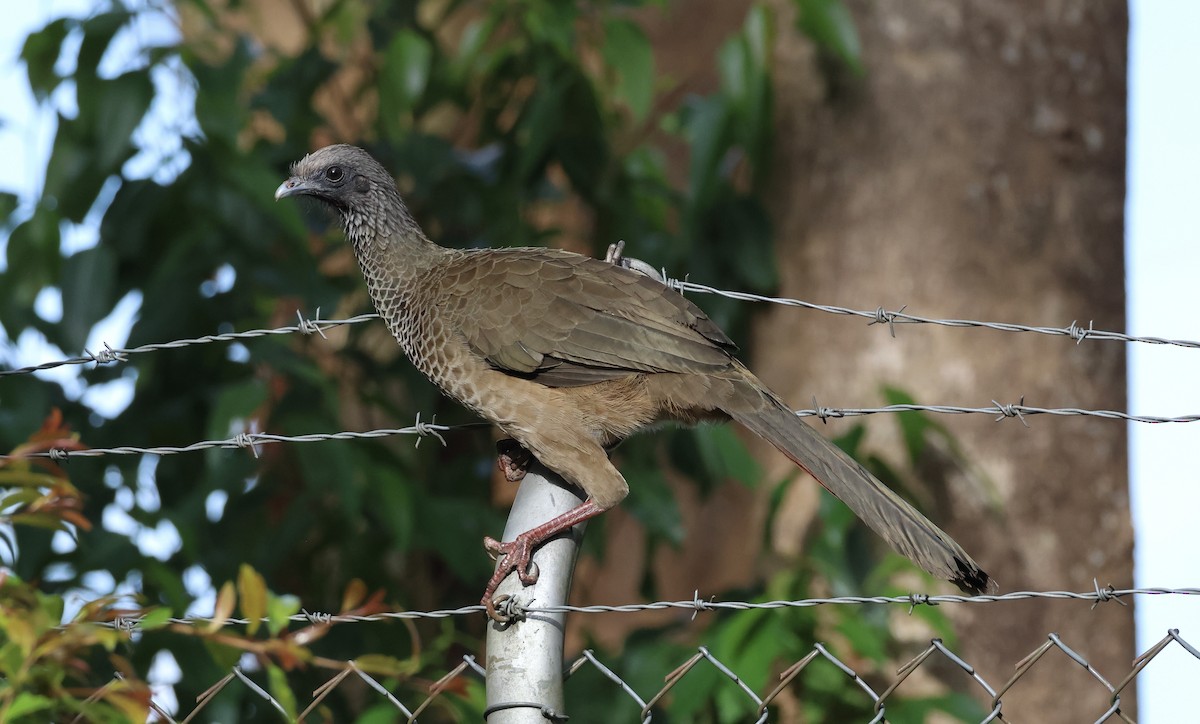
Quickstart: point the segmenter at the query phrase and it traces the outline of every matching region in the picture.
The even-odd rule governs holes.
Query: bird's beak
[[[311,192],[311,187],[307,185],[303,179],[293,176],[279,186],[275,192],[274,197],[277,201],[283,198]]]

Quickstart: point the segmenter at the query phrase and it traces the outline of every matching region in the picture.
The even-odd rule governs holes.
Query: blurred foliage
[[[856,74],[861,75],[865,72],[860,41],[849,9],[842,0],[794,0],[798,13],[797,23],[800,30],[813,41],[818,51],[824,58],[833,60]]]
[[[27,38],[22,55],[31,89],[58,119],[42,192],[29,205],[0,194],[8,262],[0,277],[0,322],[10,339],[33,333],[73,355],[122,299],[139,305],[128,346],[292,322],[297,309],[344,317],[370,308],[357,270],[338,232],[310,208],[271,201],[290,161],[329,141],[359,142],[395,171],[413,211],[435,239],[459,247],[564,243],[594,254],[616,239],[629,239],[633,256],[725,286],[766,292],[774,283],[770,223],[757,196],[771,161],[773,22],[766,7],[754,4],[713,60],[720,88],[709,96],[675,94],[637,17],[642,2],[339,1],[274,5],[264,27],[255,3],[182,0],[167,9],[111,2],[89,17],[56,19]],[[265,447],[258,458],[217,449],[189,455],[77,459],[64,469],[23,458],[1,469],[7,576],[2,586],[0,718],[36,720],[79,712],[98,722],[145,715],[149,666],[164,651],[185,670],[173,689],[185,708],[248,656],[256,679],[289,709],[351,660],[391,689],[422,690],[480,644],[485,619],[290,628],[283,622],[299,609],[361,613],[458,605],[475,601],[490,569],[480,536],[500,530],[503,512],[491,501],[492,444],[484,434],[462,434],[416,451],[408,439]],[[179,444],[253,429],[286,434],[407,425],[418,411],[450,424],[471,419],[419,377],[379,325],[359,325],[319,338],[289,336],[144,354],[122,364],[82,369],[77,384],[28,375],[0,379],[0,447],[21,453],[80,445],[65,418],[91,446]],[[666,459],[706,489],[730,477],[753,485],[762,472],[728,428],[651,435],[621,447],[619,464],[633,484],[627,508],[647,526],[653,546],[686,538],[661,468]],[[840,610],[720,616],[703,638],[757,688],[831,631],[876,665],[888,658],[886,613]],[[809,555],[733,597],[800,597],[818,579],[837,592],[886,585],[876,555],[843,507],[831,505]],[[615,654],[634,688],[651,691],[691,645],[678,631],[648,629]],[[663,705],[679,720],[726,721],[735,703],[708,677],[687,678]],[[808,3],[801,23],[824,47],[857,58],[856,40],[840,3]],[[225,687],[206,702],[203,719],[229,722],[261,718],[263,702],[245,687]],[[813,718],[864,715],[832,672],[803,693]],[[322,720],[388,721],[387,706],[359,693],[322,700]],[[481,688],[467,683],[440,696],[429,720],[478,718]],[[207,595],[218,620],[232,613],[269,622],[243,628],[170,624]],[[195,124],[155,125],[170,84],[194,92]],[[141,15],[166,12],[180,17],[186,39],[155,44],[135,29]],[[578,719],[607,722],[612,698],[583,674]],[[110,418],[94,412],[81,391],[131,386],[130,404]],[[746,305],[708,297],[706,311],[737,339],[745,334]],[[70,627],[57,630],[66,595],[91,597]],[[119,615],[150,617],[137,634],[96,624]],[[60,295],[62,316],[35,312],[35,299]],[[95,229],[98,243],[63,247],[82,230]],[[164,529],[178,534],[176,545],[147,542]],[[686,157],[681,175],[667,160]]]

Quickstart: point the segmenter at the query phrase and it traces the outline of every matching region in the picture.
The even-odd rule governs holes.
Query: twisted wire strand
[[[720,601],[701,597],[697,591],[692,599],[616,605],[570,605],[554,606],[518,605],[518,615],[558,613],[600,614],[613,613],[630,613],[661,610],[681,610],[695,613],[729,611],[767,610],[829,606],[899,605],[911,609],[924,605],[962,604],[981,605],[1036,599],[1082,601],[1097,605],[1114,601],[1125,606],[1123,599],[1139,596],[1200,596],[1200,588],[1172,588],[1162,587],[1116,588],[1112,586],[1101,587],[1097,584],[1093,590],[1080,592],[1061,590],[1035,591],[1018,591],[1001,594],[971,596],[956,594],[932,595],[917,593],[893,596],[848,596],[755,602],[747,601]],[[412,619],[440,619],[485,613],[484,606],[478,604],[466,606],[425,611],[394,611],[363,615],[353,615],[303,611],[290,617],[291,622],[308,624],[359,623]],[[59,628],[83,625],[102,625],[122,630],[136,630],[144,616],[116,617],[111,621],[87,624],[68,623]],[[210,617],[172,617],[165,623],[192,626],[207,626],[214,622]],[[218,622],[224,625],[248,625],[250,618],[225,618]]]
[[[716,295],[740,301],[766,303],[818,311],[840,316],[851,316],[867,319],[870,324],[887,325],[893,337],[896,324],[927,324],[956,328],[979,328],[1005,332],[1028,333],[1067,337],[1081,343],[1088,339],[1200,348],[1200,341],[1134,335],[1094,328],[1093,321],[1084,326],[1075,321],[1063,327],[1043,326],[964,319],[945,319],[920,316],[905,312],[906,306],[894,311],[878,307],[872,311],[815,303],[793,298],[777,297],[720,288],[679,279],[667,278],[664,272],[665,285],[682,293],[690,292]],[[324,330],[344,325],[351,325],[379,319],[379,314],[367,313],[340,320],[320,320],[318,310],[315,319],[307,319],[298,311],[298,323],[294,325],[218,334],[143,345],[131,348],[113,348],[107,344],[96,352],[85,349],[83,355],[0,371],[0,377],[27,374],[63,366],[91,364],[99,365],[128,361],[129,356],[167,349],[177,349],[197,345],[295,333],[324,335]]]
[[[352,440],[382,438],[397,435],[416,435],[418,447],[422,439],[434,437],[445,446],[444,433],[489,427],[489,423],[481,422],[449,426],[422,422],[419,413],[413,426],[401,428],[386,428],[364,431],[345,431],[296,435],[282,435],[267,433],[242,433],[229,438],[199,441],[184,445],[143,447],[132,445],[71,450],[54,448],[44,451],[0,455],[0,461],[28,458],[47,458],[60,461],[75,458],[153,454],[162,456],[187,453],[209,449],[249,449],[258,457],[258,444],[319,442],[334,440]],[[1118,411],[1071,408],[1043,408],[1017,404],[1002,404],[994,401],[991,407],[974,407],[938,405],[899,404],[873,408],[837,408],[817,406],[811,409],[796,410],[795,414],[802,417],[815,417],[822,420],[913,411],[952,415],[971,414],[993,415],[997,421],[1015,417],[1028,427],[1026,417],[1038,415],[1095,417],[1151,424],[1200,422],[1200,413],[1172,417],[1160,416],[1134,415]]]

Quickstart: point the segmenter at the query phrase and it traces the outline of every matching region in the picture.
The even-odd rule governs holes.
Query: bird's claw
[[[608,246],[605,259],[608,263],[636,271],[660,282],[665,282],[663,275],[657,270],[642,260],[624,255],[625,241],[621,240]]]
[[[513,600],[511,595],[507,594],[494,597],[494,599],[485,597],[482,602],[489,618],[501,624],[506,624],[510,623],[512,618],[507,612],[511,608],[510,603]],[[500,608],[506,609],[504,613],[499,612]]]
[[[623,239],[617,242],[609,245],[606,252],[605,261],[611,264],[620,266],[624,266],[624,262],[623,254],[626,243]]]
[[[505,623],[509,619],[497,613],[496,606],[504,597],[492,598],[500,583],[514,570],[522,584],[528,586],[537,582],[540,572],[536,564],[531,561],[533,545],[528,537],[520,534],[515,540],[508,542],[501,542],[489,537],[484,538],[484,547],[492,558],[499,561],[497,568],[487,586],[481,601],[491,619]]]
[[[497,456],[497,466],[508,482],[519,482],[525,477],[532,461],[532,453],[510,437],[496,442]]]
[[[527,586],[537,582],[539,575],[537,565],[531,561],[532,552],[534,547],[528,538],[520,534],[515,540],[508,542],[500,542],[490,537],[485,537],[484,542],[485,548],[493,560],[499,560],[499,567],[493,577],[497,585],[509,573],[515,571],[522,583]]]

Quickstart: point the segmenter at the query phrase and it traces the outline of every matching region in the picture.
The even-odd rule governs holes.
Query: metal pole
[[[563,720],[564,704],[562,688],[563,662],[564,614],[530,614],[509,624],[489,623],[487,634],[486,724],[546,724]],[[585,525],[581,523],[572,528],[571,535],[562,535],[545,543],[534,552],[533,559],[539,570],[539,580],[532,586],[523,586],[516,575],[509,575],[498,588],[497,595],[509,594],[523,606],[553,606],[566,604],[575,561]],[[584,501],[583,494],[535,461],[521,483],[503,534],[503,541],[513,540],[517,535],[572,509]]]

